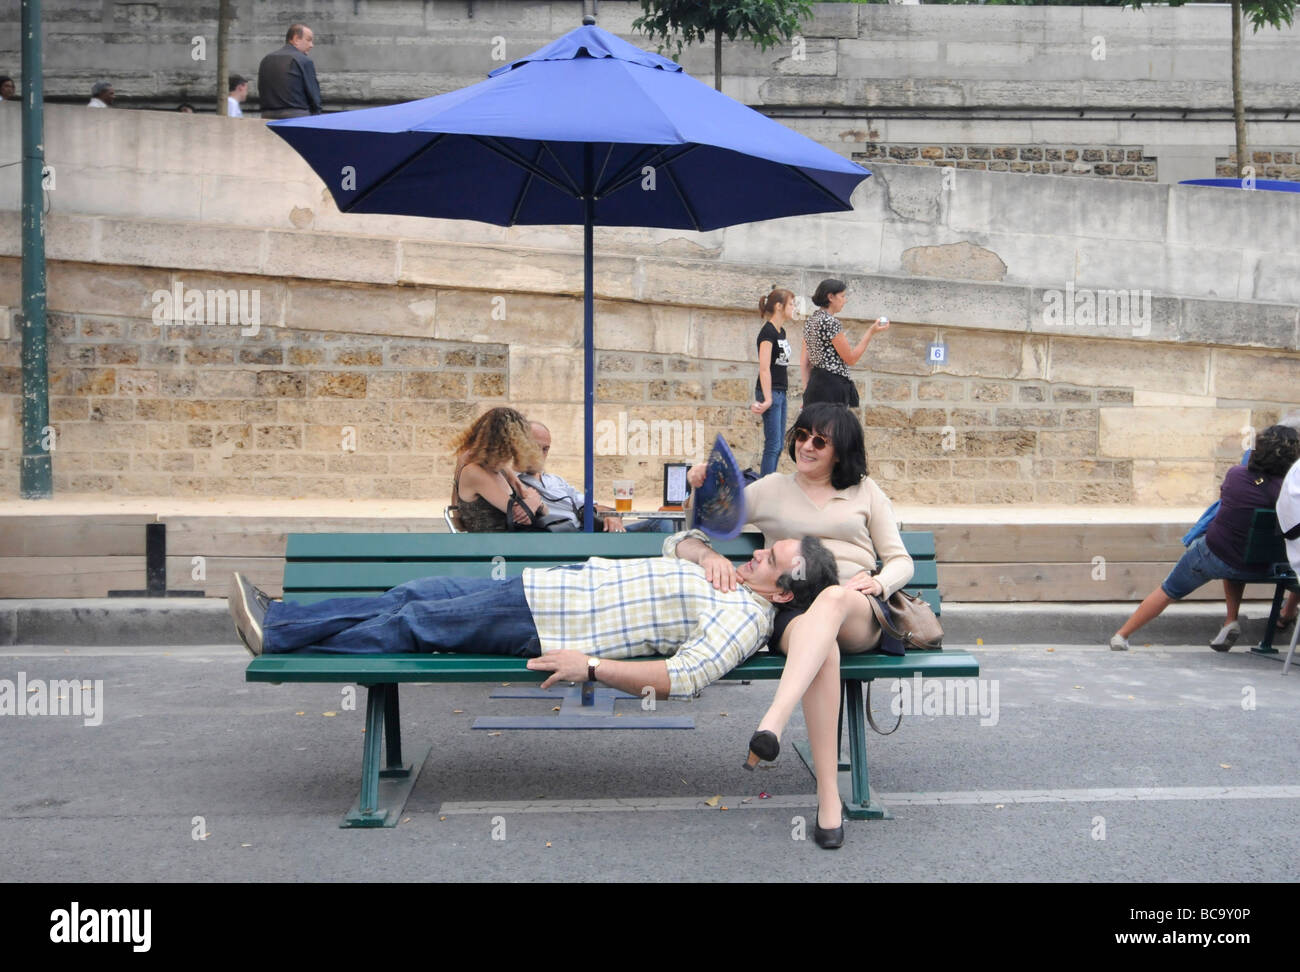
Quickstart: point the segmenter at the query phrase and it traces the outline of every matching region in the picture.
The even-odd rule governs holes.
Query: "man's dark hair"
[[[835,461],[831,471],[831,484],[837,491],[854,486],[869,474],[862,427],[859,421],[846,405],[824,402],[816,402],[803,407],[786,436],[787,450],[790,460],[795,461],[796,433],[800,428],[829,437],[835,456]]]
[[[304,35],[304,32],[308,29],[307,25],[300,23],[294,23],[288,29],[286,33],[286,43],[289,44],[295,39]]]
[[[778,587],[793,594],[793,599],[789,604],[796,609],[807,609],[824,589],[839,583],[838,570],[835,559],[818,538],[805,535],[801,540],[801,553],[794,570],[781,575],[776,582]]]
[[[231,74],[228,79],[228,91],[232,92],[242,84],[247,84],[249,79],[237,74]]]
[[[1248,465],[1248,470],[1271,476],[1285,476],[1300,455],[1300,433],[1286,425],[1272,425],[1258,434]]]

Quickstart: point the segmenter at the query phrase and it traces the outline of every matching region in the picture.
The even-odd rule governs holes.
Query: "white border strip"
[[[885,807],[1003,805],[1043,803],[1068,804],[1110,802],[1285,799],[1300,799],[1300,785],[1274,785],[1270,786],[1185,787],[1157,787],[898,793],[876,793],[876,797]],[[708,805],[704,797],[602,799],[581,801],[543,800],[493,802],[445,802],[437,811],[443,815],[496,814],[512,813],[667,812],[710,810],[746,810],[770,808],[810,807],[816,804],[815,794],[775,796],[763,799],[753,796],[719,797],[715,806]]]

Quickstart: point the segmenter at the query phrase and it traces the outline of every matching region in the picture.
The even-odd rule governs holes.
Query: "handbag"
[[[539,514],[533,510],[512,490],[507,503],[506,514],[507,532],[521,531],[550,532],[577,532],[577,526],[566,515],[555,513]],[[515,520],[514,513],[516,508],[524,510],[528,523],[520,523]]]
[[[882,650],[892,654],[903,654],[907,649],[936,650],[942,647],[943,630],[935,614],[926,602],[919,596],[902,591],[897,591],[889,597],[887,602],[874,595],[868,597],[872,610],[882,629]]]

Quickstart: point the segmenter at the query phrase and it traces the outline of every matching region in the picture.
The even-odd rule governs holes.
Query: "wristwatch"
[[[596,670],[601,660],[600,658],[588,658],[588,671],[587,680],[593,682],[597,680]]]

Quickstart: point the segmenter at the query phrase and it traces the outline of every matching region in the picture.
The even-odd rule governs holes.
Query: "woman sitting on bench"
[[[749,769],[759,760],[774,760],[780,752],[779,739],[798,701],[802,700],[817,781],[818,811],[814,839],[821,848],[834,849],[843,844],[842,805],[838,788],[838,722],[840,695],[840,653],[857,654],[878,647],[881,633],[865,595],[889,596],[910,581],[915,566],[902,540],[890,501],[869,476],[861,423],[845,405],[820,402],[804,406],[785,442],[797,470],[792,474],[772,473],[745,487],[748,522],[761,530],[768,542],[810,534],[821,538],[836,560],[840,583],[821,592],[809,609],[778,609],[768,647],[788,657],[773,702],[750,740]],[[716,588],[734,590],[736,568],[725,558],[715,555],[699,562]],[[695,489],[704,481],[704,465],[693,467],[687,477]]]
[[[458,509],[461,524],[467,532],[506,532],[508,515],[518,524],[528,524],[534,516],[545,514],[546,508],[537,492],[519,481],[516,470],[534,467],[541,462],[540,451],[526,419],[516,410],[506,407],[497,407],[485,412],[451,445],[457,464],[453,484],[452,505]]]
[[[1171,602],[1182,599],[1212,579],[1238,582],[1224,588],[1228,595],[1226,624],[1210,644],[1216,651],[1229,651],[1239,629],[1237,619],[1244,583],[1262,581],[1261,573],[1270,565],[1245,563],[1244,552],[1255,508],[1275,506],[1284,475],[1300,455],[1300,433],[1284,425],[1272,425],[1258,435],[1248,465],[1230,468],[1221,485],[1220,507],[1205,534],[1194,540],[1158,589],[1151,592],[1110,640],[1110,649],[1118,651],[1129,650],[1129,636],[1159,615]]]

